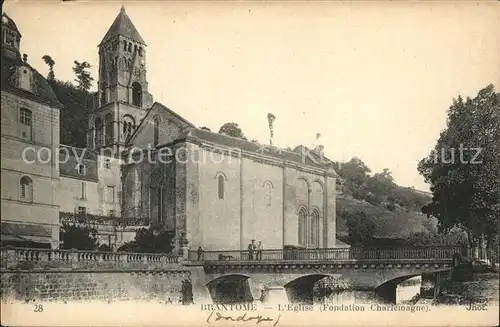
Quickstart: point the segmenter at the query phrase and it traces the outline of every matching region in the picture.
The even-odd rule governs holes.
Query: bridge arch
[[[324,278],[329,277],[335,277],[334,275],[321,273],[317,273],[315,274],[311,274],[299,277],[292,280],[285,284],[284,286],[289,302],[292,303],[313,304],[314,294],[314,285],[319,281]]]
[[[250,288],[249,280],[250,276],[239,274],[228,274],[215,278],[206,284],[213,302],[214,303],[227,304],[231,304],[249,302],[253,302],[253,297]]]
[[[421,273],[415,273],[411,274],[397,277],[384,282],[375,288],[375,294],[380,297],[384,300],[391,303],[396,303],[397,301],[396,294],[397,296],[397,286],[401,283],[407,280],[421,275]]]

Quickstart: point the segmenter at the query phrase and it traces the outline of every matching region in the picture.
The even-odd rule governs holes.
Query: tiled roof
[[[226,146],[232,148],[237,148],[245,151],[252,152],[258,155],[269,156],[281,160],[293,162],[300,164],[311,166],[322,169],[328,169],[326,165],[311,159],[310,155],[306,152],[302,153],[288,151],[280,148],[265,145],[254,142],[252,142],[238,138],[228,136],[223,134],[215,133],[201,129],[193,129],[189,135],[196,138],[216,144]]]
[[[20,96],[50,105],[54,107],[62,108],[64,107],[57,98],[54,92],[48,83],[46,79],[28,64],[18,59],[17,61],[6,56],[2,56],[1,63],[1,89],[10,91],[19,95]],[[23,66],[28,68],[33,71],[33,76],[36,87],[36,93],[32,93],[17,87],[11,81],[13,76],[16,72],[16,67]]]
[[[120,12],[105,35],[100,44],[104,43],[114,37],[118,35],[124,36],[132,40],[140,43],[145,45],[145,41],[143,39],[140,35],[125,11],[125,9],[122,5]]]

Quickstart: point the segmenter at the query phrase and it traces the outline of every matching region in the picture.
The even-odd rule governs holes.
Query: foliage
[[[240,138],[246,140],[247,140],[238,124],[233,122],[229,122],[221,126],[218,133],[227,135],[233,137]]]
[[[78,89],[70,83],[57,80],[49,80],[49,83],[59,100],[65,107],[60,113],[60,118],[61,122],[60,127],[60,142],[67,145],[79,147],[86,147],[86,132],[88,124],[88,117],[92,109],[92,101],[91,97],[86,91]]]
[[[127,243],[118,250],[123,251],[134,252],[149,253],[171,253],[173,250],[172,242],[175,236],[175,232],[156,228],[143,228],[136,231],[135,239],[131,242]]]
[[[371,170],[360,158],[354,157],[346,163],[336,163],[337,171],[344,183],[342,192],[346,196],[365,201],[375,206],[382,205],[392,211],[396,210],[396,205],[406,208],[407,211],[420,211],[421,207],[430,201],[429,197],[420,193],[413,188],[399,186],[395,183],[390,170],[386,168],[380,173],[376,173],[371,177]]]
[[[443,233],[437,233],[419,232],[413,233],[408,237],[407,241],[409,245],[415,246],[438,245],[462,245],[467,243],[467,239],[465,234],[462,232],[457,230],[445,234]]]
[[[60,240],[63,242],[61,246],[62,249],[94,250],[98,247],[97,232],[94,228],[84,227],[72,224],[62,224],[60,231]]]
[[[89,91],[92,85],[92,82],[94,79],[87,70],[91,67],[89,63],[85,61],[81,63],[75,60],[74,62],[73,71],[77,77],[73,80],[78,83],[77,88],[81,90],[88,91]]]
[[[460,96],[454,100],[448,111],[447,127],[441,134],[432,152],[419,162],[418,169],[420,173],[431,186],[431,190],[433,194],[432,202],[424,207],[422,211],[429,216],[435,216],[439,221],[439,227],[441,231],[447,231],[456,226],[464,230],[468,233],[470,245],[476,246],[484,235],[490,245],[498,231],[500,175],[500,94],[495,92],[492,84],[479,91],[474,99],[469,98],[465,100]],[[476,157],[478,147],[481,152]]]
[[[268,124],[270,132],[270,142],[272,146],[272,140],[274,135],[274,131],[273,124],[276,118],[276,116],[274,114],[270,113],[268,113],[267,117],[268,121]]]
[[[361,211],[359,211],[352,213],[347,213],[343,216],[346,220],[349,233],[349,240],[350,244],[355,245],[359,245],[366,244],[371,242],[375,235],[375,231],[376,227],[375,223],[371,220],[365,212]]]
[[[48,55],[44,55],[42,58],[44,61],[49,67],[49,72],[47,78],[49,80],[54,80],[55,78],[54,70],[53,70],[55,63],[55,61]]]

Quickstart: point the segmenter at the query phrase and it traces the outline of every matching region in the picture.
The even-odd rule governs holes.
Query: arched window
[[[32,202],[33,200],[33,187],[31,178],[26,176],[23,176],[20,181],[20,199],[23,201],[27,201]]]
[[[153,141],[154,145],[157,145],[159,141],[159,120],[158,118],[154,118],[154,139]]]
[[[114,135],[113,120],[112,115],[113,114],[109,113],[105,116],[106,130],[106,144],[109,145],[113,143]]]
[[[20,122],[20,131],[21,137],[25,139],[32,140],[32,112],[29,110],[21,107],[20,112],[19,120]]]
[[[103,144],[103,123],[101,118],[99,117],[95,119],[95,133],[96,137],[95,138],[95,142],[96,148],[99,147],[101,147]]]
[[[103,105],[107,104],[107,93],[106,95],[107,84],[104,82],[102,82],[101,87],[101,106],[105,106]]]
[[[163,224],[165,214],[164,213],[165,209],[164,204],[164,198],[166,194],[164,189],[165,181],[165,177],[163,173],[159,170],[154,170],[150,177],[150,218],[154,225],[159,224]]]
[[[307,237],[306,228],[307,214],[307,210],[303,207],[302,206],[299,210],[298,221],[298,241],[299,245],[303,246],[307,245],[306,241]]]
[[[142,58],[143,54],[143,50],[142,52],[143,48],[141,47],[139,47],[138,52],[139,52],[139,56],[141,56]]]
[[[316,248],[319,247],[320,243],[319,244],[320,236],[320,217],[318,209],[314,209],[311,216],[311,245]]]
[[[224,199],[224,177],[221,173],[218,177],[218,198],[220,199]]]
[[[266,205],[269,206],[271,206],[272,192],[273,186],[271,182],[270,181],[266,181],[263,186],[264,188]]]
[[[134,45],[134,52],[137,52],[138,48],[137,45]]]
[[[132,93],[133,105],[140,107],[142,106],[142,87],[140,83],[134,82],[132,85]]]
[[[124,115],[123,120],[122,134],[131,134],[135,125],[135,120],[133,116],[126,114],[128,115]]]
[[[132,50],[132,43],[129,43],[128,46],[128,52],[131,52]]]

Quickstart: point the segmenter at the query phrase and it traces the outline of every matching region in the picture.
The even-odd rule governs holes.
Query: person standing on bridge
[[[197,251],[197,261],[199,261],[203,260],[203,250],[201,246],[200,245]]]
[[[255,240],[251,240],[251,243],[249,243],[248,248],[248,250],[249,260],[253,260],[254,258],[255,242],[254,244]]]
[[[262,252],[263,248],[262,243],[263,242],[259,241],[257,247],[256,260],[262,260]]]

